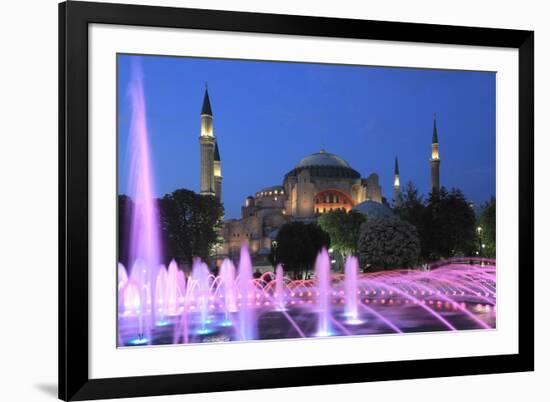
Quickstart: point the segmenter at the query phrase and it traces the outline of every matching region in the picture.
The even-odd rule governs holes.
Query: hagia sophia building
[[[253,261],[260,264],[265,263],[279,230],[286,222],[298,220],[309,222],[315,221],[319,215],[338,209],[348,211],[353,209],[363,213],[392,214],[382,196],[382,191],[377,173],[371,173],[365,178],[340,156],[321,149],[320,151],[304,157],[282,179],[282,183],[260,189],[253,195],[247,196],[241,209],[241,218],[225,220],[222,228],[223,244],[218,251],[218,257],[227,257],[237,260],[242,243],[248,244]],[[222,201],[222,173],[220,153],[213,127],[213,116],[208,91],[206,88],[201,111],[200,150],[200,194],[214,196]],[[432,191],[439,190],[439,147],[435,117],[434,121],[430,165],[431,169]],[[401,203],[399,172],[398,162],[396,157],[394,169],[394,205]]]

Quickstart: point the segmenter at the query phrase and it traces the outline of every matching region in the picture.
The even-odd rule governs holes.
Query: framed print
[[[524,371],[534,370],[533,242],[534,32],[526,31],[82,2],[73,1],[59,4],[60,106],[59,398],[77,400]]]

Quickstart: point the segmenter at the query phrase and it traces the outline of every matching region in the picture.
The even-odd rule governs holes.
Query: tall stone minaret
[[[432,139],[430,164],[431,166],[431,190],[433,194],[438,193],[440,188],[440,165],[439,146],[437,129],[436,124],[436,116],[434,112],[434,118]]]
[[[215,196],[214,165],[214,158],[216,143],[216,138],[214,137],[212,112],[207,88],[206,87],[201,113],[201,130],[199,139],[200,149],[200,195],[210,195]]]
[[[396,156],[395,158],[394,173],[394,206],[398,208],[401,204],[401,199],[400,182],[399,171],[398,160]]]
[[[215,196],[220,202],[222,197],[222,181],[221,164],[221,160],[217,141],[216,139],[214,154],[214,165],[213,170],[214,176],[215,192]]]

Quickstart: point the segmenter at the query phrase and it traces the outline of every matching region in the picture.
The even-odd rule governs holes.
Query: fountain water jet
[[[252,274],[252,265],[249,253],[245,244],[241,248],[239,265],[238,270],[238,286],[240,307],[239,310],[239,329],[242,340],[252,340],[257,338],[257,323],[254,309],[255,299],[255,287]]]
[[[318,302],[318,327],[317,336],[331,336],[330,320],[331,318],[330,304],[331,294],[330,259],[327,250],[323,248],[317,257],[315,264],[315,272],[317,283],[317,291],[319,295]]]
[[[358,261],[356,257],[352,256],[347,256],[345,264],[345,277],[344,281],[345,295],[345,314],[347,318],[346,322],[349,324],[359,324],[363,322],[359,319],[357,289]]]
[[[276,283],[275,290],[275,297],[278,311],[286,311],[285,305],[284,284],[284,275],[282,266],[279,264],[276,268],[276,275],[275,279]]]
[[[192,271],[192,279],[194,283],[193,296],[199,309],[200,317],[200,327],[198,331],[199,334],[203,335],[212,332],[206,325],[211,323],[208,318],[208,311],[210,291],[209,280],[209,271],[207,265],[198,258],[194,260]]]
[[[221,286],[223,286],[223,292],[225,316],[225,320],[220,324],[223,326],[232,326],[231,313],[236,312],[237,310],[236,295],[237,291],[235,285],[235,268],[232,262],[228,259],[224,259],[220,268]]]
[[[154,199],[154,186],[149,149],[145,96],[143,86],[143,75],[137,58],[132,67],[132,77],[129,87],[130,106],[131,110],[129,140],[130,166],[129,171],[128,194],[133,201],[128,250],[129,254],[129,266],[134,270],[140,265],[140,299],[140,318],[141,326],[146,325],[145,332],[150,332],[150,323],[154,322],[156,311],[155,288],[154,284],[160,261],[160,241],[157,204]],[[149,324],[143,324],[147,319],[144,314],[151,313]],[[140,345],[143,335],[142,327],[137,341]],[[152,304],[150,311],[146,308],[150,299]]]

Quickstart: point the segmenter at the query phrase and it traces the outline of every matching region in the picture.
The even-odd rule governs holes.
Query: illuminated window
[[[319,208],[316,208],[315,211],[318,215],[319,213]]]

